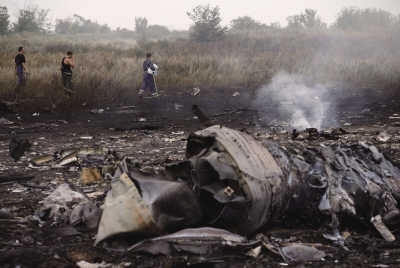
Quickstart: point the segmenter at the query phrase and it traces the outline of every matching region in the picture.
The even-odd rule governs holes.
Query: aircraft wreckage
[[[305,220],[317,217],[329,218],[332,233],[324,235],[329,239],[340,241],[340,227],[341,219],[349,217],[372,224],[387,241],[393,241],[395,238],[388,228],[399,219],[398,201],[400,197],[400,170],[384,157],[375,146],[364,143],[349,145],[334,143],[328,146],[323,144],[302,146],[294,143],[291,149],[270,141],[262,144],[246,133],[220,126],[213,126],[191,134],[188,139],[185,160],[165,166],[165,173],[156,176],[140,173],[128,159],[122,160],[112,177],[111,189],[106,196],[96,238],[96,244],[116,235],[127,233],[155,236],[190,228],[204,226],[224,229],[234,233],[246,236],[254,234],[262,227],[271,222],[278,222],[289,217],[298,217]],[[223,233],[221,235],[231,237],[231,243],[244,244],[243,240],[235,235]],[[185,230],[169,237],[184,238]],[[130,247],[134,249],[142,248],[143,244]],[[169,236],[159,238],[164,242]],[[214,237],[216,229],[211,228]],[[206,230],[202,236],[208,236]],[[166,250],[154,250],[160,253]]]
[[[165,165],[164,170],[157,175],[144,173],[138,169],[133,160],[120,157],[106,150],[85,150],[67,152],[56,157],[54,168],[77,160],[82,167],[82,182],[89,181],[103,175],[111,181],[111,188],[106,195],[102,211],[82,194],[75,192],[67,185],[63,185],[41,202],[42,207],[38,212],[38,217],[41,221],[66,222],[85,225],[90,229],[97,229],[95,245],[110,240],[117,241],[123,237],[135,238],[130,247],[123,247],[132,252],[167,255],[192,254],[210,257],[221,252],[234,252],[247,255],[256,255],[262,245],[288,262],[322,259],[325,253],[307,245],[282,243],[277,245],[253,235],[272,224],[279,225],[290,221],[318,224],[329,229],[323,236],[338,245],[346,247],[340,229],[347,220],[353,221],[353,225],[369,226],[375,228],[384,239],[390,242],[396,239],[391,231],[399,222],[400,217],[398,202],[400,198],[400,170],[394,165],[374,146],[365,142],[343,143],[338,137],[344,130],[339,129],[328,132],[319,132],[314,129],[308,129],[308,139],[315,140],[321,137],[332,142],[297,142],[283,143],[266,140],[262,142],[243,132],[220,126],[213,126],[193,133],[188,137],[185,160]],[[49,163],[47,159],[34,159],[33,164]],[[296,132],[292,139],[298,139],[300,134]]]

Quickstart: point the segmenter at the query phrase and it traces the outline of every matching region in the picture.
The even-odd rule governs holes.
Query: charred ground
[[[164,164],[183,159],[185,154],[186,138],[190,132],[202,128],[202,123],[193,118],[192,105],[198,105],[214,124],[221,124],[246,131],[261,141],[270,140],[278,141],[283,144],[291,142],[290,129],[278,122],[285,122],[285,117],[276,113],[275,103],[265,103],[270,106],[261,114],[252,105],[253,93],[242,91],[236,98],[224,91],[216,91],[210,94],[171,96],[166,95],[154,99],[132,100],[132,107],[93,107],[72,112],[58,111],[51,113],[41,111],[39,117],[32,117],[32,113],[12,113],[3,115],[15,124],[0,126],[0,139],[1,179],[0,186],[1,266],[6,267],[75,267],[78,261],[83,260],[93,263],[103,261],[116,264],[130,263],[133,267],[184,267],[201,263],[201,258],[186,258],[152,257],[109,251],[102,247],[93,247],[93,237],[95,233],[63,226],[40,226],[29,218],[40,207],[39,202],[60,184],[66,182],[74,188],[87,194],[100,193],[90,198],[100,206],[109,187],[108,183],[86,186],[80,184],[80,172],[76,169],[36,169],[29,166],[29,159],[35,156],[53,153],[61,149],[92,146],[107,148],[135,159],[138,167],[152,171],[161,169]],[[313,264],[317,267],[366,267],[381,264],[393,266],[400,266],[399,242],[389,243],[384,241],[375,230],[358,222],[346,221],[344,230],[350,232],[346,242],[349,251],[335,246],[321,236],[321,223],[327,219],[317,219],[308,223],[301,220],[267,226],[261,234],[271,239],[322,244],[326,249],[328,256],[324,262]],[[350,133],[340,136],[341,142],[347,143],[365,141],[375,144],[395,165],[400,166],[400,121],[395,114],[399,112],[400,102],[397,97],[380,95],[378,91],[371,90],[368,94],[357,94],[337,101],[332,109],[335,114],[336,122],[326,122],[325,127],[339,127],[346,123],[352,123],[344,128]],[[264,251],[257,259],[228,256],[224,262],[214,263],[214,267],[276,267],[283,260]],[[32,144],[30,151],[16,163],[8,154],[9,141],[14,133],[19,137],[27,138]],[[379,142],[374,138],[384,129],[391,138],[386,142]],[[303,140],[304,145],[321,142],[321,138],[314,140]],[[103,108],[104,112],[98,113],[92,108]],[[34,177],[20,177],[21,174]],[[94,138],[86,140],[86,135]],[[399,234],[398,230],[394,230],[395,235]]]

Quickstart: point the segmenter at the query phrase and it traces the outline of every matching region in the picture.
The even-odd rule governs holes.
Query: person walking
[[[62,58],[61,65],[61,70],[62,80],[64,88],[64,90],[66,94],[71,95],[74,93],[72,85],[72,70],[75,66],[74,57],[73,59],[73,54],[71,51],[67,51],[66,56]]]
[[[158,68],[158,66],[151,61],[152,56],[151,52],[146,54],[146,59],[143,63],[143,71],[144,71],[142,84],[140,89],[138,93],[140,96],[143,95],[144,91],[149,88],[153,97],[157,97],[158,95],[157,88],[155,82],[155,76],[157,72]]]
[[[17,85],[15,91],[15,101],[17,102],[20,96],[22,90],[25,86],[26,85],[27,73],[28,72],[26,63],[26,59],[24,53],[24,49],[21,45],[18,49],[17,55],[15,57],[15,70],[17,78]]]

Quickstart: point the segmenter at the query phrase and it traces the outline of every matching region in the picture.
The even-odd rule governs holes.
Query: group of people
[[[146,54],[146,59],[143,63],[143,71],[144,71],[142,84],[140,89],[138,91],[139,96],[142,96],[144,94],[145,90],[150,89],[150,92],[153,97],[158,97],[158,90],[156,84],[155,76],[157,76],[158,66],[151,61],[152,56],[151,52]],[[17,78],[16,97],[17,102],[23,88],[26,84],[29,73],[24,52],[24,47],[20,46],[18,49],[17,55],[15,57],[15,70]],[[73,89],[72,80],[72,71],[75,66],[75,62],[74,60],[72,51],[67,51],[66,55],[62,58],[61,63],[61,75],[65,93],[70,96],[74,93]]]

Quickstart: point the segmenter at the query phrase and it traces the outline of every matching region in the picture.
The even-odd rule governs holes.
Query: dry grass
[[[77,66],[74,72],[74,84],[78,94],[73,97],[72,104],[87,102],[92,105],[121,102],[126,101],[126,97],[139,88],[142,76],[141,65],[145,51],[153,51],[154,60],[161,68],[158,80],[159,87],[171,94],[189,90],[195,86],[207,90],[229,89],[234,90],[240,88],[255,89],[269,82],[273,75],[282,70],[292,73],[303,74],[312,82],[325,83],[356,88],[376,88],[397,91],[400,87],[400,48],[399,34],[391,32],[367,33],[320,32],[312,33],[295,33],[282,30],[251,37],[229,36],[221,41],[210,43],[193,43],[187,40],[162,41],[139,45],[134,40],[120,39],[113,39],[107,36],[51,36],[17,35],[0,38],[0,98],[11,98],[15,85],[13,58],[17,47],[22,44],[26,49],[26,55],[31,76],[26,89],[26,97],[39,105],[64,98],[59,74],[60,62],[65,50],[74,50]]]

